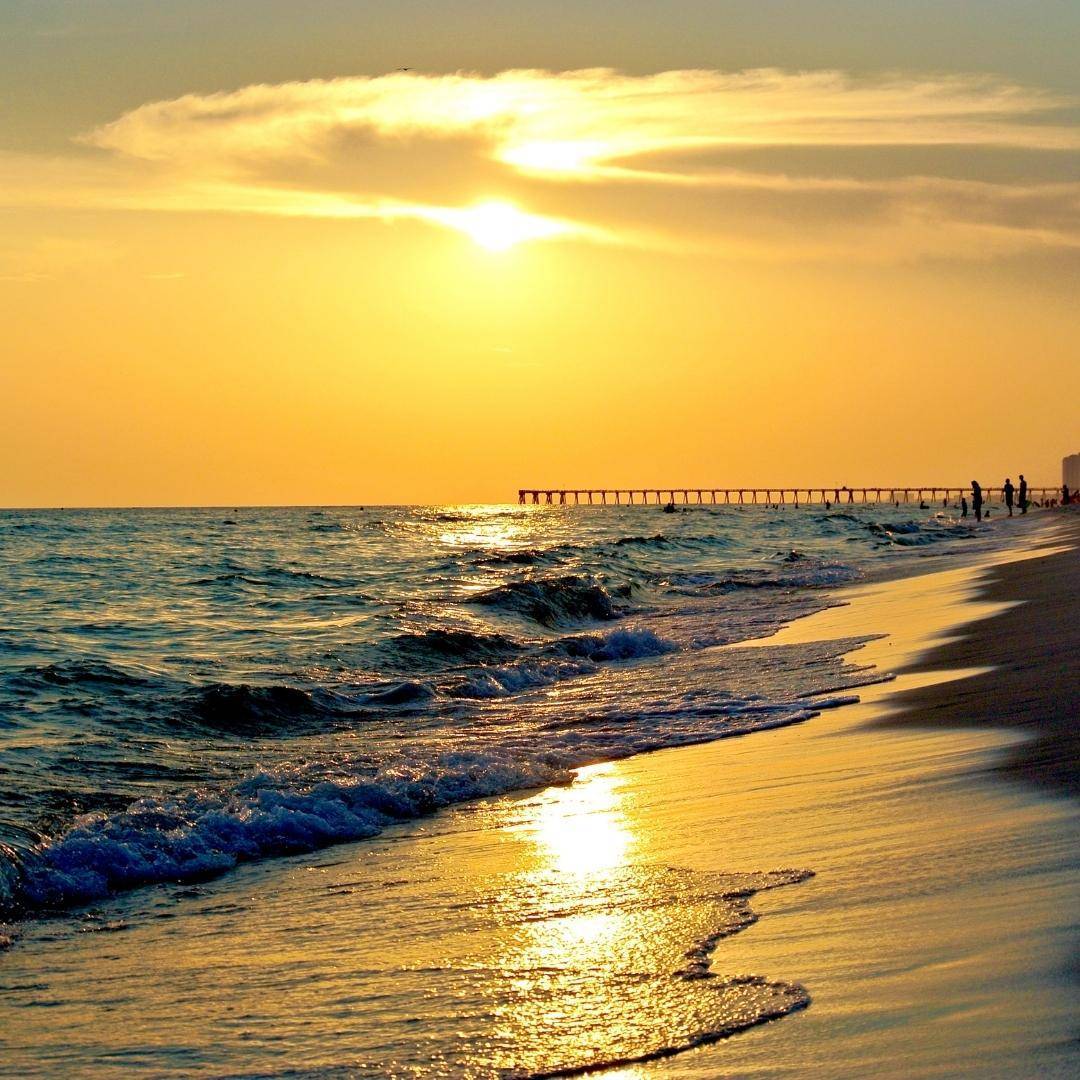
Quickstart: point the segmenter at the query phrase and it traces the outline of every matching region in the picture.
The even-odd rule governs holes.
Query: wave
[[[626,548],[700,550],[706,550],[717,547],[729,547],[731,543],[730,537],[718,535],[674,537],[661,534],[651,536],[631,535],[616,538],[609,546],[615,548]]]
[[[866,530],[877,540],[885,545],[896,546],[920,546],[932,544],[947,540],[972,538],[973,533],[967,526],[958,521],[935,519],[927,523],[908,521],[886,523],[872,522],[865,524]]]
[[[545,548],[534,547],[494,551],[486,550],[469,552],[471,564],[479,567],[552,565],[577,559],[588,562],[592,559],[610,557],[626,558],[632,551],[706,551],[716,547],[730,547],[731,539],[722,535],[673,537],[662,534],[646,535],[631,534],[614,538],[579,544],[568,543]]]
[[[326,688],[305,689],[290,685],[211,684],[183,694],[172,718],[173,723],[192,724],[225,734],[243,735],[290,736],[313,730],[323,730],[328,724],[367,719],[371,710],[410,709],[423,706],[436,695],[430,684],[417,680],[406,680],[369,683],[359,688],[330,690]]]
[[[648,628],[632,629],[628,628],[614,631],[606,635],[590,634],[575,635],[561,639],[548,647],[548,651],[558,651],[569,657],[585,657],[595,662],[621,660],[657,656],[678,650],[678,646],[672,641],[662,638]]]
[[[365,693],[358,700],[358,704],[369,706],[410,706],[421,705],[431,700],[435,693],[434,689],[427,683],[411,680],[406,680],[387,687]]]
[[[187,584],[191,586],[202,587],[215,585],[246,584],[254,586],[261,586],[265,584],[262,580],[239,572],[225,572],[219,574],[191,580]]]
[[[775,589],[799,590],[810,589],[823,589],[851,583],[858,580],[862,576],[860,571],[854,567],[839,563],[824,563],[793,552],[784,556],[770,568],[749,568],[732,570],[699,587],[699,591],[707,593],[728,593],[742,590]]]
[[[613,542],[613,546],[619,547],[632,545],[636,546],[665,547],[670,545],[670,541],[666,537],[661,534],[657,534],[651,537],[630,535],[618,538]]]
[[[433,628],[419,633],[409,632],[398,635],[387,642],[387,646],[400,657],[414,661],[424,662],[437,661],[484,662],[508,657],[523,650],[527,645],[505,634],[483,632],[449,628]]]
[[[524,789],[571,782],[576,767],[670,746],[687,745],[802,721],[835,703],[824,699],[770,703],[728,700],[715,709],[657,710],[649,716],[609,716],[605,724],[548,731],[542,742],[528,734],[496,744],[450,751],[404,750],[379,764],[365,754],[342,755],[329,763],[313,763],[259,772],[232,785],[138,800],[121,812],[85,815],[66,833],[2,865],[0,888],[7,882],[8,897],[0,896],[0,906],[15,912],[76,907],[122,891],[157,882],[189,882],[214,877],[244,862],[297,853],[374,836],[391,824],[419,817],[455,803]]]
[[[6,676],[6,681],[27,688],[36,689],[55,686],[71,687],[86,686],[107,686],[111,688],[140,687],[148,685],[150,680],[143,676],[102,661],[87,661],[71,660],[42,665],[27,666]]]
[[[252,571],[231,570],[191,580],[186,584],[199,587],[219,585],[244,584],[259,587],[272,587],[279,584],[307,583],[337,588],[354,588],[357,582],[347,579],[284,567],[271,566]]]
[[[319,767],[257,774],[229,789],[193,791],[176,797],[140,800],[120,814],[87,816],[60,839],[23,857],[15,867],[16,878],[9,903],[30,909],[73,907],[121,891],[161,881],[188,882],[215,876],[242,862],[321,848],[335,843],[372,837],[391,823],[414,818],[453,803],[518,788],[569,781],[566,765],[516,761],[508,755],[491,752],[484,754],[447,754],[429,763],[404,761],[392,770],[375,773],[366,760],[332,778]]]
[[[539,564],[543,562],[552,561],[562,553],[560,549],[523,548],[514,550],[506,551],[474,553],[471,559],[472,564],[479,567],[492,566],[527,566]]]
[[[468,675],[454,678],[441,688],[449,696],[468,698],[489,698],[504,697],[520,691],[550,685],[560,681],[593,672],[602,663],[654,657],[677,651],[678,647],[674,642],[660,637],[648,629],[624,629],[605,635],[578,635],[561,639],[544,647],[541,658],[533,658],[501,667],[487,667]]]
[[[283,725],[293,728],[298,721],[313,718],[322,712],[312,694],[298,688],[285,685],[260,686],[219,684],[213,684],[188,693],[182,706],[184,717],[216,731],[232,733],[251,733],[275,730]]]
[[[518,614],[548,628],[586,620],[607,621],[617,619],[621,614],[611,594],[601,585],[590,579],[572,575],[557,578],[537,578],[507,583],[482,592],[471,598],[469,602]]]

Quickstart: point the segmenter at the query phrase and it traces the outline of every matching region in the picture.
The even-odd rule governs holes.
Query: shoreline
[[[939,673],[981,665],[991,669],[956,682],[934,683],[900,691],[891,696],[895,712],[880,721],[888,725],[997,727],[1024,731],[1034,736],[1016,747],[996,771],[1075,796],[1080,792],[1080,685],[1075,665],[1080,653],[1080,622],[1076,591],[1080,586],[1080,545],[1066,550],[992,567],[980,586],[981,597],[990,602],[1011,605],[997,613],[964,625],[955,639],[940,645],[906,670],[921,673]],[[1068,522],[1068,540],[1075,545],[1080,541],[1080,520]]]
[[[496,992],[507,966],[527,980],[591,954],[595,963],[637,941],[634,898],[665,867],[689,876],[813,871],[813,876],[752,897],[757,921],[716,943],[711,970],[722,977],[755,975],[806,989],[810,1006],[703,1048],[607,1074],[620,1077],[907,1077],[1066,1075],[1076,1064],[1069,954],[1076,940],[1069,916],[1080,897],[1075,851],[1076,805],[1041,789],[999,783],[986,774],[1025,737],[1006,728],[884,722],[894,700],[923,688],[950,696],[967,683],[966,670],[942,669],[935,651],[1006,612],[1009,600],[988,595],[987,566],[1035,567],[1056,556],[1016,547],[966,566],[841,590],[846,603],[797,621],[757,645],[882,633],[852,656],[899,673],[897,679],[860,688],[861,703],[822,713],[807,722],[586,767],[573,784],[460,805],[362,842],[286,859],[250,864],[201,887],[144,889],[108,903],[103,914],[24,926],[23,940],[0,963],[0,988],[13,1014],[0,1048],[31,1075],[115,1075],[119,1061],[167,1075],[261,1074],[301,1065],[317,1076],[359,1060],[352,1043],[369,1027],[408,1031],[410,1001],[429,1001],[417,1040],[435,1039],[438,1023],[456,1023],[455,979],[489,970]],[[544,936],[545,920],[499,921],[522,879],[532,899],[565,905],[583,881],[595,889],[616,880],[630,906],[591,907],[564,936]],[[465,934],[462,910],[481,915]],[[663,924],[674,928],[683,916],[674,908]],[[192,1016],[192,999],[213,1006]],[[98,972],[94,987],[79,974]]]

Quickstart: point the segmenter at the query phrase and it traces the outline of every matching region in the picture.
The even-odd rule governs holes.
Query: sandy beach
[[[900,692],[892,700],[903,712],[887,722],[902,724],[989,727],[1021,730],[1032,737],[1018,746],[1001,769],[1037,784],[1076,794],[1080,780],[1077,764],[1080,760],[1080,695],[1075,664],[1080,651],[1080,619],[1077,612],[1076,583],[1080,578],[1080,548],[1075,547],[1040,558],[1007,563],[991,569],[981,587],[982,597],[1014,606],[964,627],[957,637],[919,660],[911,670],[930,673],[985,666],[993,669],[956,683],[937,683]],[[1075,542],[1076,525],[1074,521],[1069,541]]]
[[[413,1027],[416,1061],[402,1055],[393,1075],[540,1075],[557,1063],[624,1060],[609,1076],[1075,1076],[1075,913],[1080,895],[1076,806],[1058,781],[1073,760],[1062,714],[1075,713],[1076,693],[1052,672],[1067,670],[1065,646],[1074,636],[1075,529],[1059,524],[1031,532],[1032,541],[970,566],[846,590],[844,602],[750,646],[880,633],[854,659],[899,673],[895,681],[862,688],[860,704],[821,713],[804,724],[585,768],[572,786],[463,805],[375,840],[275,863],[252,865],[205,885],[142,891],[71,920],[28,923],[3,963],[3,1059],[14,1074],[153,1075],[386,1075],[369,1063],[381,1045]],[[763,996],[789,1015],[713,1043],[719,1017],[734,1031],[759,1014]],[[680,979],[628,981],[629,972],[665,963]],[[707,1028],[711,1045],[685,1050]]]

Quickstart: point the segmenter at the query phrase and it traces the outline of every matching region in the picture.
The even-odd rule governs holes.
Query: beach
[[[1075,795],[1080,783],[1080,690],[1077,682],[1076,659],[1080,652],[1080,619],[1077,612],[1076,582],[1080,580],[1080,550],[1075,546],[1044,558],[1007,563],[993,568],[981,588],[986,600],[1015,605],[964,627],[956,639],[939,647],[915,664],[915,670],[929,673],[983,666],[993,669],[955,684],[939,683],[898,693],[893,700],[902,712],[893,722],[916,725],[995,727],[1019,730],[1032,737],[1020,744],[1001,768],[1033,783]]]
[[[1051,675],[1066,665],[1045,643],[1065,645],[1074,599],[1075,527],[1055,522],[1016,545],[959,567],[843,590],[843,604],[793,622],[778,635],[732,649],[878,634],[851,659],[899,673],[895,681],[860,688],[861,703],[824,711],[805,722],[584,768],[572,784],[460,805],[365,842],[241,868],[217,881],[139,891],[72,918],[27,923],[2,961],[4,1066],[21,1075],[189,1075],[410,1076],[567,1075],[609,1061],[611,1076],[1068,1076],[1076,1073],[1073,913],[1080,898],[1076,808],[1060,781],[1072,760],[1059,716],[1076,706],[1075,692]],[[958,701],[1007,708],[1022,724],[957,722]]]

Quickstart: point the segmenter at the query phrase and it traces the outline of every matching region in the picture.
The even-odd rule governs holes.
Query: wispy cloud
[[[0,160],[7,201],[345,218],[414,219],[472,234],[512,221],[524,239],[581,239],[769,257],[910,258],[923,254],[985,257],[1024,249],[1080,247],[1080,184],[1046,181],[1035,164],[1024,182],[1004,183],[934,174],[935,151],[994,150],[1032,157],[1080,153],[1080,129],[1065,120],[1073,103],[1057,95],[987,76],[855,78],[835,71],[791,73],[768,69],[736,73],[680,70],[638,77],[600,69],[574,72],[510,71],[494,76],[405,74],[255,86],[227,93],[188,96],[141,106],[81,137],[82,144],[110,154],[99,161]],[[883,178],[861,175],[845,166],[848,153],[901,147],[920,149],[920,172]],[[784,153],[827,149],[827,164],[812,175],[783,168]],[[773,167],[735,167],[740,151],[775,147]]]
[[[768,69],[732,74],[691,70],[636,77],[598,69],[558,74],[538,71],[510,71],[488,78],[467,75],[431,76],[409,74],[254,86],[230,93],[182,98],[145,105],[90,134],[85,141],[144,159],[241,165],[264,156],[311,157],[325,153],[343,132],[367,131],[383,138],[472,136],[487,144],[492,157],[516,167],[546,173],[592,173],[598,165],[635,154],[707,146],[760,145],[994,145],[1027,148],[1080,148],[1080,133],[1065,125],[1031,122],[1070,103],[1052,94],[985,77],[855,79],[838,72],[789,73]]]

